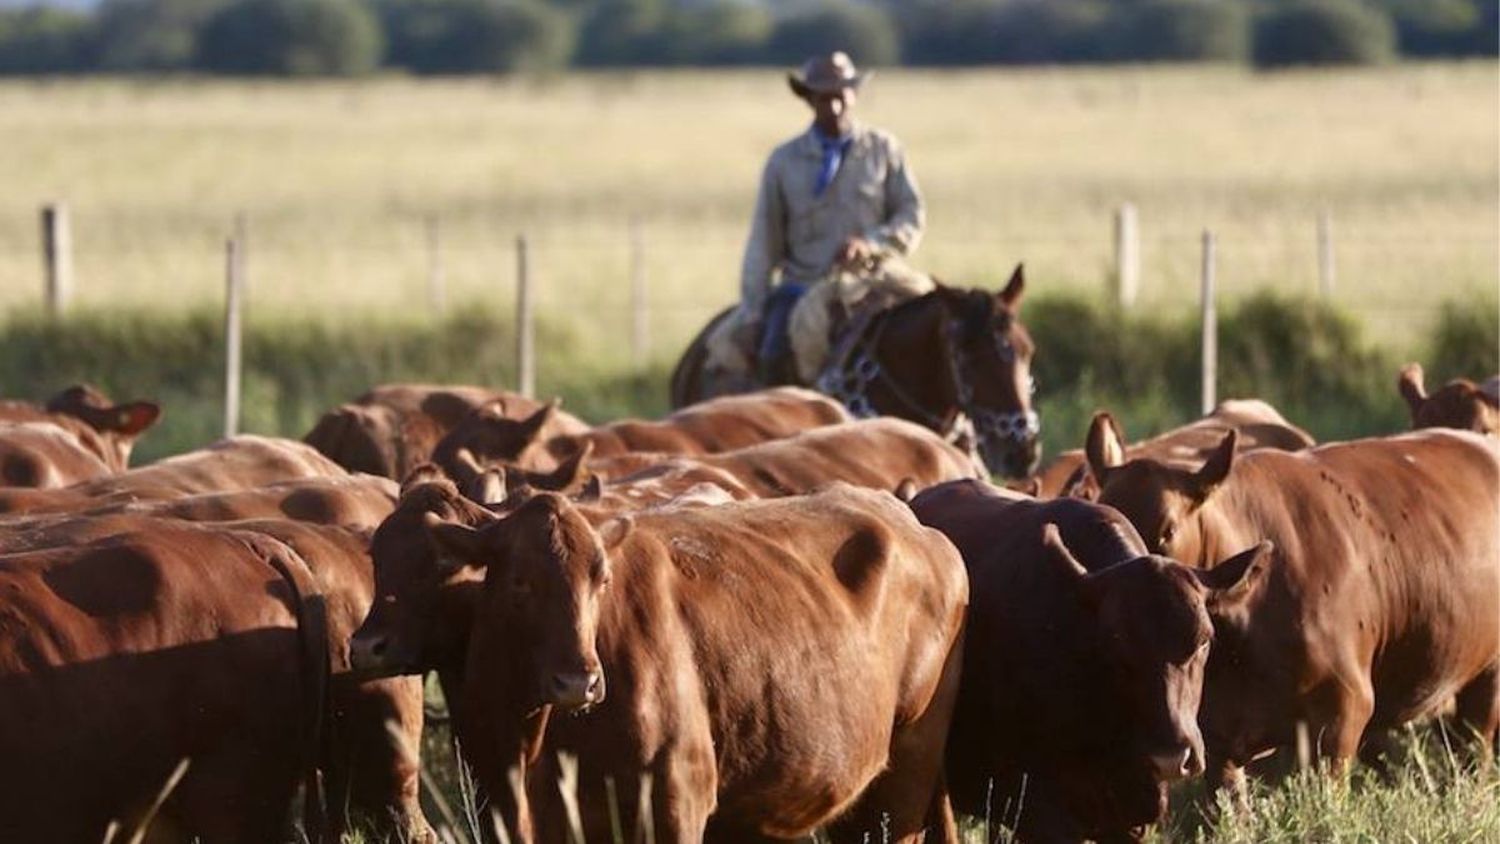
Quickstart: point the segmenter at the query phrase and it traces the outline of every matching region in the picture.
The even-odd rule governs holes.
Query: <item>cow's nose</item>
[[[350,659],[351,667],[357,670],[379,667],[383,663],[388,647],[388,638],[384,636],[374,637],[354,637],[350,643]]]
[[[551,693],[552,703],[565,708],[575,708],[600,703],[604,698],[604,679],[601,671],[592,671],[559,673],[553,676]]]
[[[1202,761],[1192,747],[1188,746],[1168,753],[1152,755],[1151,760],[1159,779],[1168,782],[1200,774],[1203,769]]]

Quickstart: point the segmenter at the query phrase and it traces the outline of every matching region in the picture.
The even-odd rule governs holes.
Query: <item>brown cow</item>
[[[422,730],[422,688],[416,677],[358,681],[348,670],[348,639],[368,613],[373,599],[373,573],[368,555],[368,533],[391,508],[389,480],[361,474],[336,484],[322,478],[262,489],[132,505],[95,514],[55,514],[4,523],[0,528],[0,553],[70,547],[129,532],[149,533],[177,518],[211,522],[266,514],[272,518],[229,522],[217,527],[237,535],[249,532],[271,537],[296,551],[309,568],[327,620],[327,659],[333,671],[330,683],[322,767],[332,812],[334,840],[348,822],[343,809],[374,824],[375,828],[419,842],[432,837],[417,803],[418,777],[417,752]],[[299,524],[278,517],[295,513],[326,522],[343,515],[351,518],[340,526]]]
[[[1439,712],[1456,701],[1458,717],[1492,742],[1500,715],[1500,442],[1467,432],[1435,431],[1333,444],[1298,453],[1263,450],[1237,455],[1232,431],[1203,466],[1193,471],[1150,460],[1122,461],[1119,444],[1103,432],[1089,443],[1090,466],[1102,482],[1101,501],[1116,507],[1139,529],[1151,549],[1201,567],[1267,537],[1277,545],[1263,583],[1233,612],[1212,612],[1217,641],[1206,674],[1200,722],[1208,749],[1210,773],[1220,785],[1241,782],[1241,767],[1261,752],[1290,744],[1298,724],[1305,724],[1320,753],[1341,765],[1386,728]]]
[[[296,441],[248,435],[241,435],[216,442],[206,447],[112,476],[55,490],[0,489],[0,514],[76,511],[109,504],[142,500],[159,500],[210,492],[248,489],[297,478],[344,477],[349,473],[308,446]]]
[[[1230,399],[1220,403],[1212,412],[1195,421],[1126,447],[1126,459],[1149,458],[1164,461],[1200,463],[1217,446],[1227,429],[1239,431],[1239,449],[1270,448],[1297,452],[1316,444],[1313,436],[1287,421],[1272,405],[1257,399]],[[1097,482],[1088,474],[1084,450],[1065,451],[1036,477],[1039,481],[1039,495],[1047,498],[1068,495],[1092,500],[1097,497]],[[1118,438],[1123,442],[1123,430],[1111,414],[1103,412],[1095,414],[1093,425],[1108,424],[1114,426]]]
[[[956,833],[939,788],[942,745],[957,684],[960,633],[967,588],[958,552],[889,494],[838,485],[819,494],[794,499],[650,512],[622,518],[579,510],[563,496],[541,492],[477,529],[428,515],[427,531],[448,558],[487,569],[482,601],[469,641],[463,707],[478,735],[465,744],[514,840],[565,841],[557,752],[579,756],[578,794],[586,838],[607,840],[611,829],[605,779],[618,783],[624,823],[631,826],[642,774],[651,775],[650,806],[659,841],[796,838],[832,821],[836,841],[884,831],[890,841],[920,840],[924,826],[951,840]],[[520,769],[525,793],[511,794],[506,770]]]
[[[840,404],[819,393],[796,387],[782,387],[745,394],[716,398],[678,410],[660,421],[622,420],[602,425],[582,433],[547,436],[557,409],[549,404],[528,419],[517,421],[489,411],[476,412],[434,448],[431,460],[451,472],[453,456],[461,449],[468,449],[481,463],[503,463],[531,470],[549,471],[589,443],[596,458],[611,457],[632,452],[652,452],[683,455],[700,455],[727,451],[783,438],[814,428],[848,421],[850,417]]]
[[[435,445],[474,410],[489,404],[496,413],[515,419],[526,419],[543,406],[539,402],[511,392],[482,387],[411,384],[383,384],[323,415],[303,440],[348,469],[384,476],[399,481],[417,466],[428,461]],[[590,426],[568,414],[557,411],[551,419],[546,436],[581,433]]]
[[[52,489],[115,474],[114,470],[84,444],[75,433],[51,422],[21,422],[17,423],[0,423],[0,487]]]
[[[153,841],[263,842],[277,840],[286,826],[292,795],[308,762],[326,655],[321,603],[306,564],[290,547],[259,534],[161,523],[144,532],[115,536],[87,544],[0,557],[0,724],[0,756],[12,772],[0,793],[0,837],[8,841],[98,842],[112,820],[133,828],[183,758],[189,765],[152,826]],[[213,576],[204,577],[205,561],[212,560]]]
[[[1207,607],[1228,602],[1256,576],[1253,564],[1265,549],[1257,548],[1206,573],[1148,553],[1133,527],[1113,509],[1078,500],[1034,501],[973,479],[930,487],[911,501],[918,519],[946,534],[963,553],[971,588],[961,689],[948,744],[948,783],[957,809],[975,816],[997,816],[1027,841],[1118,840],[1159,819],[1166,806],[1166,783],[1203,770],[1203,747],[1196,721],[1204,667],[1213,635]],[[1006,813],[1005,805],[1019,806],[1018,817]]]
[[[1436,392],[1429,395],[1425,392],[1423,370],[1419,363],[1410,363],[1401,370],[1398,380],[1398,389],[1408,405],[1414,429],[1441,427],[1456,428],[1500,437],[1500,376],[1495,376],[1480,386],[1467,379],[1454,379]]]
[[[55,395],[42,407],[26,402],[11,400],[0,401],[0,423],[50,423],[72,434],[85,452],[98,459],[113,473],[125,472],[136,439],[157,421],[162,410],[154,402],[140,401],[116,404],[90,385],[74,385]]]
[[[835,480],[875,489],[893,489],[903,480],[911,480],[919,488],[949,480],[975,477],[980,471],[970,457],[926,428],[891,416],[813,428],[797,435],[723,453],[671,459],[670,469],[651,468],[669,459],[667,455],[633,454],[584,463],[572,471],[536,473],[506,471],[508,481],[512,475],[532,487],[577,493],[592,470],[612,480],[605,485],[606,492],[616,484],[631,484],[676,472],[690,478],[695,467],[701,480],[713,483],[726,474],[735,487],[725,486],[734,498],[740,488],[764,498],[803,494]]]

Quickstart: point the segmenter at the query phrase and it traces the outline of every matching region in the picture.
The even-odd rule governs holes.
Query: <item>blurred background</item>
[[[987,0],[805,3],[780,0],[72,0],[0,0],[0,374],[0,393],[39,398],[74,380],[91,380],[120,397],[156,396],[168,407],[164,423],[139,449],[146,458],[198,445],[221,433],[226,242],[236,238],[246,281],[245,430],[300,436],[322,410],[384,380],[415,379],[513,385],[520,239],[538,316],[538,388],[591,419],[662,412],[671,365],[701,324],[737,297],[739,263],[760,168],[773,145],[805,129],[810,115],[785,86],[785,70],[815,52],[841,47],[878,75],[862,93],[857,116],[902,138],[929,204],[929,230],[914,262],[951,284],[997,286],[1023,261],[1031,287],[1023,315],[1040,346],[1036,367],[1048,453],[1077,445],[1095,407],[1114,408],[1134,438],[1196,416],[1199,285],[1204,231],[1214,233],[1221,319],[1220,395],[1262,395],[1322,438],[1403,428],[1394,368],[1408,359],[1427,363],[1430,383],[1500,369],[1500,87],[1497,0]],[[63,262],[64,295],[47,299],[48,260]],[[48,244],[61,218],[63,255]]]

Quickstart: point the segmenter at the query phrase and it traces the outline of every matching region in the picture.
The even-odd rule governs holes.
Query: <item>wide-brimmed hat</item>
[[[788,82],[792,90],[798,97],[806,99],[814,95],[834,92],[847,88],[859,88],[865,81],[873,76],[873,72],[859,72],[848,55],[840,50],[827,55],[810,57],[801,68],[788,74]]]

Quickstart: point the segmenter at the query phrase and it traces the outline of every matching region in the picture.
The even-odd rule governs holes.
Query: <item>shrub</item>
[[[92,65],[104,71],[165,71],[186,69],[193,64],[198,29],[224,5],[224,0],[106,0],[98,9],[95,21],[92,54]]]
[[[1385,13],[1356,0],[1288,0],[1269,9],[1255,27],[1254,62],[1263,68],[1301,65],[1366,64],[1388,61],[1394,57],[1396,44],[1394,27]]]
[[[575,32],[571,19],[561,11],[533,2],[511,2],[507,0],[402,0],[383,6],[381,10],[388,41],[387,63],[422,73],[507,72],[547,72],[566,67],[574,50]]]
[[[1003,4],[997,0],[926,0],[905,7],[901,17],[902,53],[907,63],[920,65],[955,66],[979,64],[993,59],[999,38],[999,24],[1003,16]]]
[[[775,24],[771,15],[763,6],[731,3],[718,3],[702,7],[677,10],[668,17],[661,40],[663,51],[661,58],[667,63],[689,65],[728,65],[753,63],[762,60]]]
[[[1119,59],[1153,61],[1242,61],[1249,57],[1251,35],[1249,9],[1245,4],[1220,0],[1148,0],[1121,8],[1112,39],[1111,55]]]
[[[42,6],[0,11],[0,74],[49,74],[74,72],[85,69],[84,54],[88,32],[88,19],[80,13]]]
[[[1482,381],[1500,371],[1500,302],[1491,297],[1475,306],[1450,302],[1443,304],[1428,353],[1428,386],[1435,387],[1457,376]]]
[[[1001,6],[994,23],[994,36],[988,55],[991,60],[1014,64],[1091,62],[1108,58],[1107,42],[1111,13],[1108,4],[1094,0],[1074,0],[1070,2],[1049,2],[1045,0],[1022,0]]]
[[[578,62],[587,66],[626,66],[660,63],[662,33],[668,18],[668,12],[662,0],[603,0],[584,18],[579,37]]]
[[[900,45],[894,24],[889,16],[880,8],[847,3],[821,5],[786,18],[777,23],[768,44],[768,59],[786,65],[800,64],[811,56],[838,50],[846,51],[860,66],[891,66],[900,61]]]
[[[226,74],[335,75],[353,75],[368,72],[377,65],[382,51],[381,34],[370,9],[354,0],[240,0],[216,13],[205,23],[198,43],[197,64],[207,70]]]

